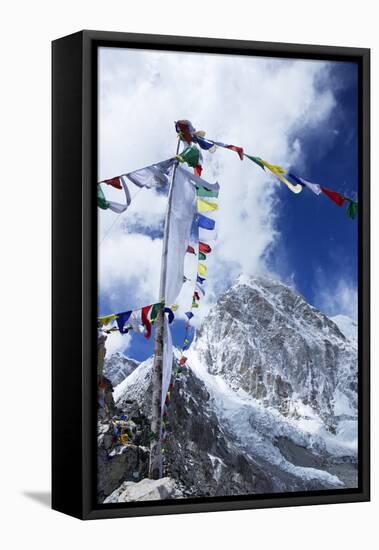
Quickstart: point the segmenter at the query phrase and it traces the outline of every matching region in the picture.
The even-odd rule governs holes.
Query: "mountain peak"
[[[217,303],[210,311],[197,335],[194,346],[201,359],[206,365],[209,373],[222,375],[233,390],[243,390],[266,405],[279,409],[281,413],[290,414],[308,405],[332,427],[336,414],[333,407],[336,391],[344,393],[354,408],[356,403],[355,385],[356,371],[356,342],[345,335],[346,330],[341,330],[337,322],[332,320],[307,302],[301,295],[281,282],[268,277],[240,275],[232,286],[220,296]]]

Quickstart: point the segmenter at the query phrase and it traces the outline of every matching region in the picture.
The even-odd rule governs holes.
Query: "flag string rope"
[[[126,210],[117,214],[116,218],[115,218],[110,226],[103,236],[101,240],[98,245],[99,249],[105,240],[109,235],[119,219],[120,219],[120,216],[126,212]],[[131,202],[134,202],[135,199],[139,193],[142,189],[143,188],[139,188],[132,197]]]

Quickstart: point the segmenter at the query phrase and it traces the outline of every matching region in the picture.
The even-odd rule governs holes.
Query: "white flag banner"
[[[315,184],[303,179],[303,178],[298,177],[298,178],[306,187],[312,191],[317,195],[321,194],[321,188],[319,184]]]
[[[116,213],[120,214],[125,211],[129,206],[131,202],[131,198],[129,190],[126,182],[125,181],[125,176],[122,176],[118,179],[120,179],[125,195],[126,202],[123,204],[117,202],[111,201],[107,201],[108,203],[108,208]]]
[[[196,210],[196,206],[195,202],[196,194],[195,187],[191,181],[194,176],[187,171],[178,169],[177,168],[172,190],[171,209],[168,232],[167,269],[165,295],[165,302],[169,305],[175,303],[183,284],[184,278],[184,262],[187,249],[190,242],[191,228]]]
[[[194,175],[193,173],[189,173],[186,169],[181,166],[177,166],[177,173],[184,173],[194,186],[203,187],[208,190],[217,192],[220,188],[218,182],[213,183],[213,184],[208,182],[199,176]]]
[[[139,187],[154,188],[163,188],[168,185],[169,179],[168,180],[170,169],[176,161],[175,159],[169,159],[164,161],[145,167],[129,173],[125,174],[127,178]]]
[[[163,410],[168,390],[169,389],[172,371],[173,359],[173,350],[171,333],[167,317],[168,316],[164,315],[164,342],[163,353],[162,376],[162,395],[161,410],[163,415]]]

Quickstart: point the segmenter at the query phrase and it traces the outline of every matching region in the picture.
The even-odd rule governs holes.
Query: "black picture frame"
[[[367,501],[370,497],[370,188],[370,49],[171,36],[150,35],[85,30],[52,42],[52,116],[53,195],[52,199],[53,221],[53,257],[52,404],[52,509],[83,519],[89,519],[166,514]],[[286,58],[355,61],[359,69],[359,299],[358,309],[359,329],[359,427],[359,485],[358,489],[327,490],[302,493],[230,497],[103,505],[96,504],[96,369],[97,331],[96,327],[97,293],[96,201],[92,183],[96,180],[97,164],[97,49],[104,46],[246,55],[260,55]]]

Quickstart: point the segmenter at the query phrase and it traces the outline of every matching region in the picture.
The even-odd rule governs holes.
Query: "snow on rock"
[[[146,478],[136,483],[128,481],[121,484],[121,486],[110,494],[104,501],[104,503],[117,503],[145,501],[152,501],[165,499],[178,498],[182,497],[182,492],[178,489],[174,480],[166,477],[157,480],[153,480]]]
[[[343,315],[336,315],[330,319],[337,325],[340,330],[348,340],[353,340],[351,341],[357,342],[358,336],[358,325],[356,321],[347,316]]]
[[[131,358],[130,358],[119,352],[117,352],[112,354],[109,358],[107,356],[104,361],[103,375],[107,378],[112,382],[113,386],[117,386],[121,382],[135,370],[138,366],[139,362]]]
[[[204,321],[193,346],[201,362],[210,374],[218,375],[235,391],[243,391],[267,407],[271,407],[286,416],[294,418],[301,416],[301,409],[308,408],[312,415],[316,414],[330,431],[336,431],[340,419],[342,396],[347,400],[351,417],[357,417],[357,346],[355,341],[346,338],[337,325],[322,313],[306,302],[302,296],[282,283],[268,278],[240,276],[234,285],[221,296]]]
[[[118,405],[122,405],[122,401],[125,395],[133,396],[138,401],[143,401],[146,395],[146,388],[149,384],[151,380],[153,359],[149,358],[143,362],[126,378],[114,388],[114,395],[113,393],[114,400]]]

